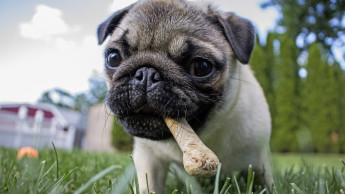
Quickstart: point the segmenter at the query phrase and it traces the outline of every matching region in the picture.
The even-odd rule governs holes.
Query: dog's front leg
[[[150,141],[148,140],[141,140],[135,139],[134,149],[133,153],[133,157],[138,177],[140,192],[143,193],[147,193],[148,189],[146,179],[146,173],[147,175],[147,179],[150,191],[153,191],[158,194],[163,194],[164,192],[167,169],[167,163],[162,160],[156,156],[154,149],[141,141]]]

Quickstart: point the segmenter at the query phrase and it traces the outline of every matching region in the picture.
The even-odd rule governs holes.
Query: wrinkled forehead
[[[178,47],[184,47],[186,40],[192,37],[196,41],[203,41],[212,43],[213,40],[215,44],[223,44],[227,41],[218,41],[222,38],[213,38],[216,37],[222,37],[222,35],[215,24],[213,24],[204,12],[200,9],[193,6],[176,1],[153,1],[140,4],[140,3],[132,9],[122,21],[118,27],[114,32],[112,38],[114,40],[118,40],[125,37],[130,47],[138,50],[155,49],[163,52],[168,49],[172,52],[171,50],[182,50]]]

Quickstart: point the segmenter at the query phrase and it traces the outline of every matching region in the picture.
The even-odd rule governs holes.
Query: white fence
[[[25,146],[32,146],[38,148],[46,148],[51,147],[51,143],[52,141],[57,148],[72,149],[73,147],[74,138],[76,129],[72,126],[65,126],[61,123],[55,119],[44,119],[42,111],[37,111],[34,118],[20,115],[20,113],[18,114],[7,111],[0,111],[0,146],[19,148]]]

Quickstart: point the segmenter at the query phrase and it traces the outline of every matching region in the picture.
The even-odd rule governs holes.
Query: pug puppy
[[[273,183],[269,152],[269,143],[271,128],[271,120],[268,106],[261,87],[247,64],[254,46],[255,36],[254,28],[250,22],[232,13],[222,12],[208,4],[202,5],[182,0],[141,0],[113,14],[98,27],[98,40],[100,45],[109,37],[104,53],[106,73],[110,83],[106,104],[120,121],[128,133],[134,136],[134,150],[133,156],[137,171],[140,189],[146,192],[146,172],[148,176],[149,187],[157,193],[164,193],[164,186],[169,162],[182,163],[182,153],[164,121],[163,117],[180,118],[185,118],[201,139],[218,157],[222,165],[222,174],[226,174],[236,171],[245,171],[250,163],[258,174],[263,173],[265,181],[269,185]]]

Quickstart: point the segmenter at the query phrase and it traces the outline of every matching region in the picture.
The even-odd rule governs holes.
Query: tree
[[[250,64],[255,74],[255,76],[263,89],[267,100],[269,105],[270,111],[272,116],[272,122],[274,123],[275,108],[274,99],[273,87],[274,83],[274,68],[276,61],[276,56],[274,52],[274,48],[273,43],[277,35],[276,33],[268,33],[266,43],[266,45],[261,45],[260,42],[259,37],[256,38],[257,41],[251,57]]]
[[[265,72],[265,73],[267,77],[268,85],[266,89],[266,96],[269,106],[272,117],[272,123],[274,127],[275,120],[275,116],[274,118],[275,112],[275,107],[274,86],[276,77],[275,68],[277,61],[277,55],[275,52],[274,43],[277,39],[278,38],[278,34],[273,32],[269,32],[267,36],[266,45],[264,46],[265,60],[266,65]]]
[[[87,96],[85,93],[79,93],[81,94],[76,94],[74,98],[74,110],[75,110],[85,113],[88,111],[88,107],[91,105],[88,101]]]
[[[59,107],[71,109],[75,108],[74,107],[74,97],[68,92],[62,89],[61,89],[55,88],[57,89],[54,89],[47,91],[44,92],[39,99],[38,102],[43,103],[53,104]]]
[[[336,45],[337,47],[342,48],[344,57],[345,57],[345,40],[341,38],[345,35],[345,25],[341,24],[345,21],[345,0],[266,0],[262,5],[263,9],[272,6],[276,6],[283,16],[279,20],[277,24],[285,28],[287,34],[295,41],[299,36],[303,43],[301,46],[306,51],[310,44],[315,42],[321,44],[328,54],[332,54],[330,49],[332,45]],[[306,39],[308,36],[314,38],[315,40]]]
[[[95,71],[92,76],[89,80],[90,88],[88,92],[86,92],[86,94],[89,104],[97,104],[102,103],[105,101],[107,94],[107,87],[105,79],[101,76],[99,76]]]
[[[265,94],[267,95],[270,91],[270,79],[271,69],[268,65],[269,63],[267,59],[268,57],[267,53],[265,51],[264,46],[260,45],[259,37],[257,36],[256,41],[257,39],[257,41],[251,56],[250,64],[253,70],[258,81],[263,89]],[[271,58],[271,60],[275,60],[273,59]]]
[[[275,67],[276,78],[274,87],[275,107],[275,113],[274,117],[275,121],[273,126],[272,137],[272,149],[276,151],[298,151],[299,148],[297,139],[296,134],[299,128],[298,102],[297,83],[299,79],[298,75],[296,75],[297,58],[298,54],[296,50],[294,42],[285,35],[282,35],[280,49],[279,57],[277,63]]]
[[[317,152],[339,152],[339,141],[337,129],[339,125],[339,110],[337,100],[339,98],[336,81],[334,76],[335,74],[333,66],[329,66],[325,58],[322,54],[322,50],[318,44],[314,44],[310,46],[308,61],[306,67],[308,74],[305,81],[304,86],[303,96],[304,116],[303,116],[305,124],[311,133],[314,147]]]
[[[336,135],[334,140],[338,141],[339,147],[339,152],[344,153],[345,151],[345,98],[345,74],[338,62],[333,62],[331,69],[332,74],[333,72],[334,80],[332,84],[332,88],[333,90],[331,92],[336,95],[333,104],[335,107],[332,108],[333,112],[336,111],[336,113],[332,113],[334,116],[335,125],[334,126],[334,132],[336,132],[332,134]]]
[[[54,89],[46,91],[42,94],[38,102],[51,104],[55,105],[59,107],[66,108],[82,112],[87,112],[89,106],[101,103],[105,101],[107,93],[107,86],[104,78],[103,78],[94,72],[89,80],[90,88],[88,91],[80,93],[74,95],[69,93],[69,92],[62,89]]]

